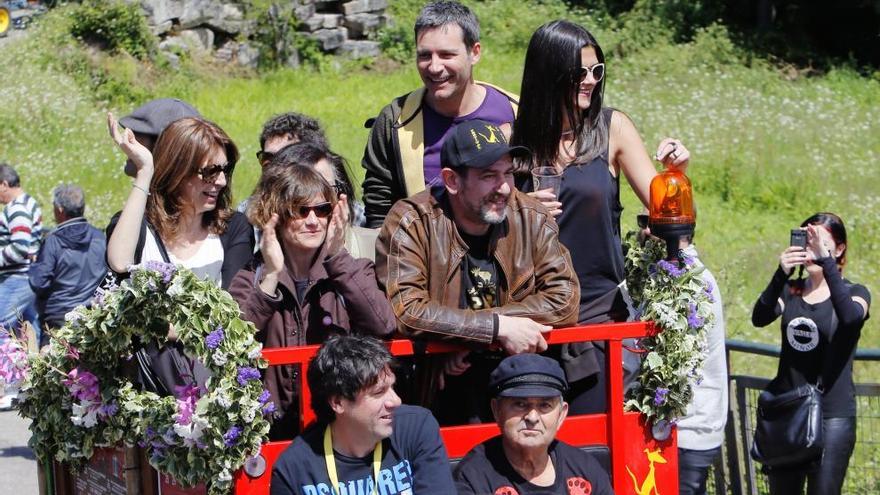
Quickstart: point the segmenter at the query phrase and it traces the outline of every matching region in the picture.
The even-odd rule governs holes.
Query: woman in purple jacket
[[[258,331],[257,337],[267,348],[318,344],[337,333],[356,333],[388,336],[396,329],[396,323],[389,301],[377,285],[372,261],[353,258],[344,247],[346,222],[347,199],[344,194],[337,197],[333,187],[313,168],[301,165],[273,166],[265,169],[248,206],[247,214],[252,224],[261,228],[260,253],[251,265],[241,270],[233,279],[229,291],[240,305],[245,319],[254,322]],[[276,404],[278,413],[270,434],[270,439],[291,438],[298,432],[299,393],[300,375],[296,366],[273,366],[265,373],[264,382]]]

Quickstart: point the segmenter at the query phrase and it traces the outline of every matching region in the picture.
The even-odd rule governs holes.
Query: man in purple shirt
[[[371,129],[362,164],[366,171],[363,192],[368,227],[379,228],[389,210],[397,200],[413,195],[434,185],[440,185],[440,150],[445,139],[460,122],[478,119],[497,124],[508,137],[517,107],[517,97],[501,88],[473,80],[473,67],[480,59],[479,24],[473,13],[466,7],[456,2],[441,1],[430,3],[423,8],[414,26],[417,54],[417,68],[424,87],[395,99],[381,111],[377,118],[367,122]]]

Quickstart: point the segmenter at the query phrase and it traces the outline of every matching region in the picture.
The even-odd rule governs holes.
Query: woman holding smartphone
[[[805,384],[820,384],[822,389],[824,453],[821,459],[806,465],[767,470],[771,495],[801,495],[806,481],[808,495],[831,495],[840,493],[855,442],[856,422],[856,407],[852,374],[853,359],[864,323],[869,317],[870,293],[866,288],[843,278],[843,269],[846,264],[847,236],[843,220],[831,213],[817,213],[800,224],[806,235],[806,246],[792,245],[780,254],[778,269],[754,306],[752,321],[756,327],[764,327],[781,316],[781,338],[782,348],[776,376],[767,389],[777,394]],[[796,266],[806,272],[806,278],[789,280]],[[797,235],[792,235],[792,244],[798,244]]]

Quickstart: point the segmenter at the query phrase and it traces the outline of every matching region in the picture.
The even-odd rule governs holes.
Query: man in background
[[[78,186],[64,183],[53,190],[53,212],[57,227],[47,235],[36,261],[31,266],[29,272],[29,283],[37,298],[37,306],[43,327],[40,343],[40,347],[48,345],[50,329],[59,328],[65,324],[65,314],[80,305],[88,305],[97,287],[107,272],[105,261],[106,239],[104,233],[88,223],[84,217],[85,201],[83,190]]]

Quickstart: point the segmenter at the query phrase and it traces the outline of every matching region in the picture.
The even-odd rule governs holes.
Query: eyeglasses
[[[578,82],[582,82],[586,79],[587,75],[592,75],[593,78],[597,83],[603,79],[605,70],[605,63],[599,63],[589,67],[581,67],[574,70],[575,76],[575,80]]]
[[[264,166],[270,162],[275,156],[275,152],[261,151],[256,151],[256,156],[260,164]]]
[[[329,217],[333,211],[333,205],[328,202],[312,205],[301,205],[293,212],[294,218],[299,219],[308,217],[313,211],[316,217],[321,219]]]
[[[196,173],[205,183],[211,183],[216,180],[220,173],[223,173],[228,179],[232,175],[235,165],[234,163],[227,163],[223,164],[216,164],[203,167]]]
[[[641,229],[645,229],[648,228],[649,220],[649,215],[647,214],[638,214],[636,217],[638,227]]]

